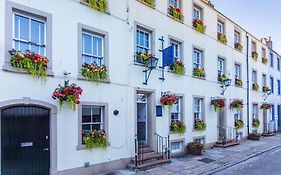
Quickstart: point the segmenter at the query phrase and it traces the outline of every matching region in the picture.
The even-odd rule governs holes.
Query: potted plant
[[[143,52],[136,52],[135,56],[136,58],[136,60],[135,61],[139,63],[144,64],[146,67],[148,64],[148,59],[154,56],[151,54],[150,54]]]
[[[202,155],[202,153],[204,149],[204,145],[198,142],[191,142],[187,144],[186,148],[188,153],[194,155]]]
[[[243,120],[239,120],[241,119],[235,121],[235,127],[238,129],[240,129],[244,127],[244,123]]]
[[[160,100],[160,104],[161,103],[163,107],[165,106],[169,106],[167,107],[172,108],[173,105],[177,103],[177,97],[173,94],[164,93],[161,98]]]
[[[268,59],[264,57],[262,59],[262,63],[266,65],[268,63]]]
[[[252,57],[256,62],[258,58],[258,53],[255,51],[253,51],[252,53]]]
[[[218,33],[217,37],[218,39],[221,43],[226,44],[227,42],[227,40],[226,35],[222,34],[223,33]]]
[[[243,48],[244,47],[240,44],[242,43],[236,42],[235,45],[235,49],[241,52],[242,52]]]
[[[235,78],[235,85],[239,87],[242,87],[243,83],[241,79]]]
[[[222,83],[229,78],[224,74],[220,74],[218,77],[218,81],[221,83]]]
[[[266,85],[264,85],[262,89],[264,93],[265,92],[266,92],[270,90],[268,86]]]
[[[215,108],[213,109],[217,112],[218,110],[220,112],[224,110],[225,106],[225,99],[214,99],[211,101],[211,105]]]
[[[248,135],[248,139],[251,140],[259,140],[261,135],[261,134],[256,131],[254,132],[253,132]]]
[[[200,131],[204,131],[206,128],[206,122],[205,124],[204,120],[195,120],[194,127],[195,130]]]
[[[152,8],[155,8],[155,0],[137,0]]]
[[[35,78],[41,78],[45,79],[47,75],[47,69],[48,59],[45,57],[35,53],[28,50],[27,49],[25,53],[23,53],[14,49],[13,49],[9,51],[10,57],[10,62],[11,66],[16,68],[25,70]]]
[[[172,131],[175,133],[177,133],[181,135],[185,133],[186,129],[186,126],[183,121],[177,121],[179,120],[171,122],[170,129]]]
[[[260,108],[261,109],[265,111],[269,109],[271,109],[272,106],[271,105],[267,103],[263,103]]]
[[[99,130],[90,131],[88,130],[84,130],[86,131],[82,131],[82,138],[84,145],[85,143],[86,148],[90,150],[94,148],[106,148],[108,145],[106,136],[106,132],[103,130],[99,131]]]
[[[202,21],[203,20],[198,19],[194,19],[193,22],[193,26],[195,29],[197,31],[201,33],[205,33],[206,27]]]
[[[107,8],[107,0],[82,0],[82,2],[86,3],[88,5],[92,8],[98,11],[102,12],[106,12]]]
[[[82,73],[82,75],[88,79],[95,81],[106,80],[107,78],[107,70],[105,66],[104,65],[102,66],[98,66],[95,64],[85,64],[87,63],[83,64],[81,69]]]
[[[179,60],[177,61],[175,61],[170,67],[171,70],[176,74],[180,75],[184,75],[185,73],[185,67],[183,62]]]
[[[76,109],[76,104],[80,104],[80,96],[82,95],[82,91],[83,91],[80,87],[73,83],[74,84],[69,85],[67,80],[64,85],[65,86],[60,85],[55,89],[53,93],[52,98],[56,100],[57,98],[59,101],[60,110],[64,102],[67,102],[74,111]]]
[[[231,110],[235,109],[240,110],[244,107],[243,100],[235,99],[230,103],[230,109],[233,109]]]
[[[252,120],[252,126],[256,128],[258,128],[260,126],[260,122],[259,119],[255,118]]]
[[[254,91],[258,91],[259,89],[259,85],[256,83],[253,84],[253,89]]]
[[[184,17],[181,9],[177,7],[173,6],[170,6],[168,10],[168,14],[172,16],[175,20],[183,21],[184,19]]]
[[[193,72],[193,76],[200,78],[205,78],[205,72],[204,68],[194,68]]]

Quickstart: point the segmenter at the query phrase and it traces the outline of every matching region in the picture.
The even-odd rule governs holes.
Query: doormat
[[[215,161],[215,160],[207,158],[204,158],[197,160],[205,163],[210,163]]]

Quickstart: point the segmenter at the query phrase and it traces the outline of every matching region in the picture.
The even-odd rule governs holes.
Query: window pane
[[[45,55],[45,48],[44,47],[40,47],[40,55],[46,56]]]
[[[83,124],[82,126],[82,130],[91,130],[90,126],[92,125],[87,124]]]
[[[98,54],[98,38],[97,37],[93,37],[93,55],[97,56]]]
[[[35,43],[39,43],[39,22],[32,20],[31,21],[31,41]]]
[[[92,130],[101,130],[102,129],[100,124],[93,124],[92,126]]]
[[[82,123],[92,122],[91,121],[91,108],[87,107],[83,107],[82,110]]]
[[[92,62],[91,61],[91,57],[87,56],[83,56],[83,63],[91,64]]]
[[[19,16],[15,15],[15,19],[14,23],[15,21],[14,28],[14,36],[15,38],[19,38],[18,33],[19,35],[18,31],[19,27],[18,29],[19,25]]]
[[[37,46],[31,45],[31,47],[30,51],[37,53],[39,53],[39,46]]]
[[[102,46],[103,48],[102,43],[102,39],[100,38],[97,39],[98,49],[98,54],[96,54],[100,57],[102,57],[103,56],[102,51]]]
[[[29,40],[29,19],[24,17],[19,17],[20,21],[19,20],[20,24],[19,22],[20,26],[20,39],[27,40]]]
[[[14,48],[15,50],[19,50],[19,42],[15,41],[14,42]]]
[[[26,50],[29,50],[29,45],[26,43],[20,42],[20,51],[22,52],[26,52]]]
[[[101,122],[101,109],[99,108],[92,108],[92,116],[93,114],[92,118],[92,122]]]
[[[84,53],[91,54],[92,54],[92,47],[91,36],[86,34],[83,34],[82,41],[83,39],[83,49],[82,49]]]
[[[40,44],[42,45],[45,45],[45,27],[44,23],[39,23],[40,29],[39,28],[40,32],[40,42],[41,40]]]

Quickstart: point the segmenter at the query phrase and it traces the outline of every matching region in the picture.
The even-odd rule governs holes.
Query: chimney
[[[271,48],[272,50],[273,46],[273,43],[271,39],[271,37],[268,38],[270,39],[266,39],[266,43],[267,47]]]
[[[211,2],[211,0],[202,0],[203,2],[214,8],[214,6]]]

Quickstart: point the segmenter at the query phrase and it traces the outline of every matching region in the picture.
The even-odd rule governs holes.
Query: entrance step
[[[224,142],[221,140],[219,140],[219,142],[218,140],[214,146],[217,147],[225,148],[228,147],[239,145],[239,142],[238,142],[234,140],[227,140]]]
[[[148,146],[143,146],[145,147],[141,147],[137,150],[141,153],[150,153],[154,152],[152,148]]]
[[[158,154],[154,152],[149,152],[151,153],[146,153],[141,157],[138,159],[138,162],[141,162],[153,160],[158,160],[162,159],[162,158],[161,154]],[[135,159],[131,160],[134,162],[132,163],[135,163]]]
[[[128,167],[130,169],[146,170],[151,168],[165,164],[170,163],[170,160],[167,160],[161,159],[159,160],[145,161],[145,162],[141,164],[136,167],[134,163],[129,164]]]
[[[262,136],[266,137],[275,136],[277,134],[275,133],[268,133],[264,132],[263,134],[262,132]]]

